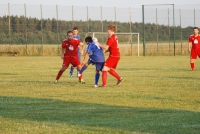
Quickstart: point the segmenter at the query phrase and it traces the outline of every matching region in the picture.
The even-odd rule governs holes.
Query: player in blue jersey
[[[73,30],[73,38],[75,38],[81,41],[81,39],[79,35],[78,34],[78,27],[74,27]],[[78,60],[80,61],[81,60],[80,57],[81,59],[81,54],[83,54],[83,51],[80,51],[80,49],[78,49],[78,54],[77,52],[78,56]],[[74,67],[72,65],[70,68],[70,77],[74,77],[73,76]],[[77,71],[77,77],[78,75],[78,69]]]
[[[100,73],[98,72],[102,71],[102,69],[104,65],[105,59],[103,51],[103,49],[98,46],[98,42],[96,38],[91,39],[93,38],[89,36],[85,38],[85,41],[88,46],[87,47],[86,54],[85,52],[84,58],[82,64],[83,65],[82,68],[79,73],[81,73],[78,75],[82,75],[83,71],[87,69],[87,67],[91,64],[96,66],[95,83],[94,87],[98,87],[98,83],[100,75]],[[88,56],[89,58],[87,62],[87,60]]]

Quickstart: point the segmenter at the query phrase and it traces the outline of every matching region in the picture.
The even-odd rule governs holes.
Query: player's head
[[[87,36],[85,39],[85,42],[88,44],[92,42],[93,42],[92,37],[91,36]]]
[[[74,27],[73,29],[73,33],[74,35],[78,35],[78,27]]]
[[[73,38],[73,32],[72,31],[68,31],[67,34],[67,36],[68,40],[74,39]]]
[[[111,35],[115,32],[115,26],[113,25],[109,25],[108,28],[108,34]]]
[[[194,27],[193,31],[194,29],[194,33],[196,36],[199,32],[199,31],[198,27]]]

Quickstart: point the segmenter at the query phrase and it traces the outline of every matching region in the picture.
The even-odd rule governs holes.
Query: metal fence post
[[[41,17],[41,53],[43,56],[43,30],[42,17],[42,4],[40,5]]]
[[[26,56],[28,54],[27,45],[27,30],[26,17],[26,4],[24,4],[24,8],[25,18],[25,35],[26,47]]]
[[[168,32],[169,36],[168,34],[169,42],[169,54],[170,52],[170,11],[168,7]]]
[[[11,45],[11,32],[10,27],[11,29],[10,18],[10,4],[8,2],[8,13],[9,19],[8,23],[9,29],[8,27],[9,33],[9,45]]]
[[[57,40],[59,43],[59,31],[58,18],[58,5],[56,5],[56,12],[57,24]],[[58,43],[58,47],[57,52],[59,56],[59,45]]]
[[[145,56],[145,27],[144,20],[145,22],[144,17],[144,5],[142,5],[142,18],[143,32],[143,56]]]
[[[56,12],[57,24],[57,41],[59,41],[59,30],[58,17],[58,5],[56,5]]]
[[[130,23],[130,33],[132,33],[132,26],[131,28],[132,22],[132,17],[131,19],[132,13],[131,8],[129,6],[129,11]],[[132,35],[130,36],[131,46],[131,56],[132,54]]]
[[[103,19],[102,10],[102,6],[100,8],[101,18],[102,30],[102,34],[103,32]],[[103,42],[103,33],[102,35],[102,44]]]
[[[179,9],[180,17],[180,32],[181,44],[181,55],[182,53],[182,21],[181,23],[182,18],[181,13],[181,9]]]
[[[175,17],[174,8],[174,4],[172,4],[173,6],[173,32],[174,36],[173,34],[174,38],[174,57],[176,55],[176,51],[175,40]]]
[[[196,17],[195,19],[196,14],[196,10],[194,8],[194,28],[196,25]]]
[[[116,12],[116,7],[114,7],[114,10],[115,22],[116,34],[117,32],[117,25]]]
[[[88,33],[89,31],[89,21],[88,10],[88,6],[86,7],[87,17],[87,21]]]
[[[156,36],[157,48],[157,54],[158,52],[158,15],[157,17],[158,13],[157,8],[156,9]]]
[[[74,15],[73,4],[72,7],[72,27],[74,27]]]

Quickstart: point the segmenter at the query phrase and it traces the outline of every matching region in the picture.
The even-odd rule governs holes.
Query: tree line
[[[107,26],[114,23],[117,27],[117,33],[127,33],[131,32],[140,33],[140,40],[143,41],[143,24],[136,22],[134,23],[124,22],[102,21],[97,20],[81,21],[83,20],[78,21],[74,21],[56,20],[55,18],[49,19],[42,19],[20,16],[2,16],[0,19],[0,44],[42,44],[40,43],[49,44],[57,44],[61,42],[66,36],[67,31],[72,29],[76,25],[79,29],[79,33],[83,40],[87,32],[101,32],[102,30],[107,33]],[[171,27],[164,25],[157,25],[154,23],[145,23],[145,41],[157,41],[157,39],[160,41],[167,41],[175,39],[176,40],[187,40],[189,36],[193,31],[193,27],[189,26],[185,28],[181,28],[180,26]],[[125,42],[128,40],[121,35],[119,38],[120,41]],[[10,20],[10,25],[8,24]]]

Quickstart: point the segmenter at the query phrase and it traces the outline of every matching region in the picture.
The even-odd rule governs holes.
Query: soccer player
[[[82,62],[82,64],[84,64],[80,72],[79,72],[81,76],[83,72],[90,64],[95,65],[96,68],[95,81],[94,87],[98,87],[98,83],[100,75],[100,70],[101,72],[104,65],[105,59],[103,51],[104,50],[97,45],[98,44],[98,40],[95,38],[91,39],[93,38],[89,36],[85,38],[85,41],[88,46]],[[86,63],[86,61],[88,58],[89,56],[89,59]]]
[[[194,27],[193,32],[194,30],[194,34],[190,35],[188,43],[188,50],[190,54],[190,60],[191,70],[193,71],[195,69],[194,62],[196,58],[197,60],[197,55],[200,59],[200,38],[199,31],[198,27]],[[190,46],[192,43],[192,47]]]
[[[73,30],[73,38],[75,38],[81,41],[81,39],[79,35],[78,34],[78,27],[74,27]],[[74,67],[72,65],[70,68],[70,77],[74,77],[73,76]],[[78,53],[77,51],[78,57],[79,62],[80,60],[81,54],[82,54],[84,53],[79,51],[81,50],[78,48]],[[78,75],[78,67],[77,69],[77,77]]]
[[[108,58],[105,63],[102,71],[102,86],[100,87],[106,87],[107,77],[107,72],[108,72],[117,79],[117,84],[115,85],[120,85],[123,80],[124,79],[120,76],[118,74],[115,70],[120,59],[120,53],[118,43],[118,38],[115,34],[115,26],[113,25],[109,25],[108,27],[108,31],[107,31],[109,36],[107,40],[107,42],[105,46],[100,44],[98,45],[104,49],[104,50],[109,52],[110,53]]]
[[[73,33],[72,31],[68,31],[67,34],[67,39],[63,40],[62,43],[62,53],[61,58],[63,59],[63,63],[62,67],[58,73],[55,81],[54,82],[56,85],[58,82],[58,81],[65,70],[68,68],[69,64],[71,64],[74,66],[72,67],[77,67],[80,72],[81,68],[81,65],[79,60],[78,59],[78,54],[77,56],[78,48],[79,44],[82,48],[81,52],[82,51],[84,50],[84,44],[78,40],[73,38]],[[82,78],[82,74],[79,78],[79,82],[83,84],[85,83]]]

